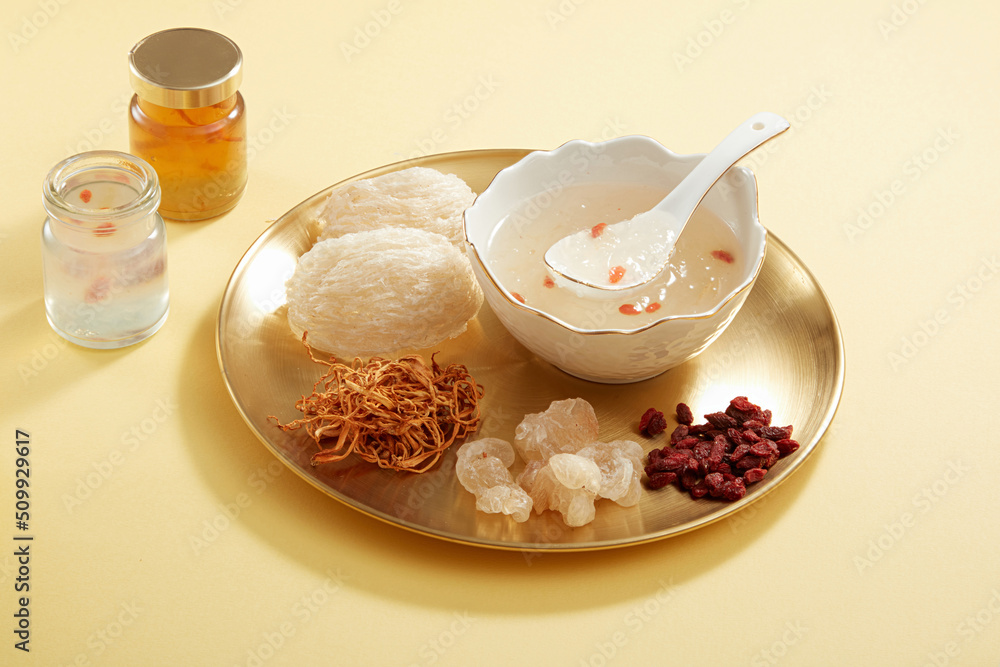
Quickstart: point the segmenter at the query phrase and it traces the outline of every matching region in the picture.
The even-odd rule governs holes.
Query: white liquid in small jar
[[[140,189],[125,171],[90,169],[68,182],[61,194],[64,201],[76,207],[75,218],[69,212],[63,220],[48,218],[42,228],[44,282],[46,315],[51,325],[65,338],[86,347],[101,348],[122,347],[149,336],[161,326],[169,310],[165,232],[162,221],[154,212],[143,217],[141,211],[119,225],[109,221],[96,222],[105,211],[119,210],[135,201]]]
[[[544,262],[545,251],[554,243],[569,234],[591,228],[596,238],[600,233],[602,224],[609,225],[625,220],[650,209],[667,195],[669,190],[637,184],[603,183],[568,186],[557,194],[546,192],[524,202],[497,226],[488,243],[486,260],[498,282],[520,301],[576,327],[588,329],[634,329],[670,315],[693,315],[709,311],[737,286],[745,263],[732,230],[724,221],[703,208],[698,208],[677,243],[666,270],[655,280],[618,300],[587,299],[555,284]]]

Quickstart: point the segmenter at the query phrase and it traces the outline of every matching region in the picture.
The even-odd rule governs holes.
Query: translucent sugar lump
[[[546,460],[556,453],[574,453],[583,447],[598,440],[599,424],[593,407],[582,398],[572,398],[552,402],[547,410],[543,412],[526,415],[515,431],[514,447],[524,461]]]
[[[517,482],[530,494],[535,511],[539,514],[547,509],[559,512],[568,526],[577,527],[592,522],[596,515],[595,501],[601,487],[602,475],[597,463],[585,457],[568,453],[560,453],[552,456],[546,461],[531,461],[519,477]]]
[[[531,497],[516,483],[509,469],[515,460],[514,450],[508,442],[497,438],[485,438],[465,443],[458,449],[456,467],[457,477],[464,488],[475,495],[477,509],[486,513],[502,513],[511,516],[516,522],[524,522],[529,518],[533,503]]]
[[[613,501],[624,507],[631,507],[638,503],[642,492],[641,477],[644,453],[641,446],[630,440],[617,440],[610,442],[594,442],[579,450],[576,455],[592,460],[600,470],[601,480],[598,495]]]
[[[514,448],[503,440],[488,438],[464,445],[459,451],[458,475],[464,487],[477,495],[477,508],[486,511],[512,513],[501,508],[515,488],[529,497],[519,505],[540,514],[547,510],[557,511],[569,527],[583,526],[595,519],[598,499],[608,499],[624,507],[638,504],[642,492],[641,479],[644,453],[640,445],[627,439],[603,442],[598,439],[599,426],[592,406],[582,398],[555,401],[543,412],[526,415],[515,431]],[[515,450],[526,464],[514,481],[509,477]],[[487,489],[502,501],[484,501],[483,491],[476,489]]]

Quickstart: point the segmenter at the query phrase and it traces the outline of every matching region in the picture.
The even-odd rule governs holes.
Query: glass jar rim
[[[108,150],[96,150],[73,155],[57,163],[48,173],[43,183],[43,205],[48,214],[55,219],[62,220],[67,217],[90,222],[112,222],[119,226],[133,218],[137,221],[155,212],[159,205],[161,196],[157,174],[148,162],[131,154]],[[72,178],[97,169],[128,172],[134,176],[141,187],[134,198],[123,204],[101,210],[97,210],[77,205],[64,196],[64,185]]]

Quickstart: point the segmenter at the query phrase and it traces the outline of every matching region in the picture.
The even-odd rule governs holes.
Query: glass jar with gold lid
[[[232,40],[216,32],[197,28],[177,28],[154,33],[137,43],[129,53],[130,81],[135,94],[130,102],[129,129],[131,152],[151,164],[159,177],[162,198],[159,210],[162,216],[175,220],[201,220],[217,216],[233,208],[244,192],[247,179],[246,105],[238,88],[242,81],[242,52]]]

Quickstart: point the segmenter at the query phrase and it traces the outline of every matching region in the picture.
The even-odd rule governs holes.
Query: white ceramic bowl
[[[594,329],[575,327],[553,316],[516,300],[499,282],[489,264],[488,243],[496,226],[524,201],[547,192],[551,194],[567,184],[624,182],[673,187],[696,165],[703,155],[677,155],[646,136],[626,136],[599,143],[571,141],[552,151],[535,151],[501,172],[465,213],[466,248],[489,305],[513,336],[535,354],[568,373],[587,380],[606,383],[627,383],[651,378],[699,354],[725,330],[743,304],[761,268],[766,248],[766,231],[758,219],[756,181],[751,171],[734,166],[708,193],[701,204],[733,228],[743,256],[747,257],[738,286],[707,312],[667,316],[635,329],[602,329],[596,316]],[[612,302],[595,301],[595,314]]]

